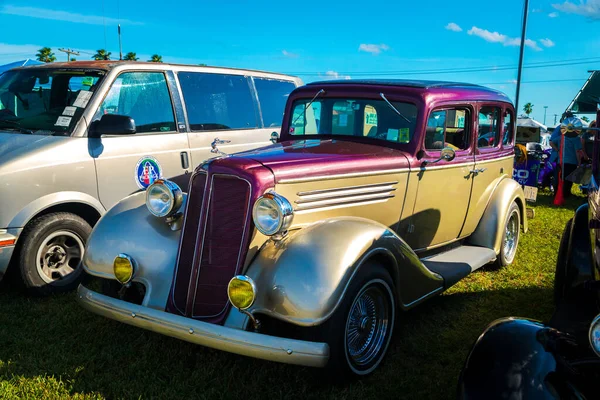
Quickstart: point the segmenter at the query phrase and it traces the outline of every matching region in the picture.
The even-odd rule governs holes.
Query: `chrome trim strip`
[[[367,200],[360,202],[351,203],[343,204],[345,203],[326,206],[315,208],[307,208],[300,210],[295,211],[296,214],[303,214],[315,212],[326,211],[335,209],[340,208],[345,208],[373,204],[386,202],[388,198],[381,198],[383,199]],[[394,197],[393,195],[390,197]]]
[[[216,325],[137,305],[103,295],[90,290],[81,285],[77,289],[77,299],[81,306],[91,312],[117,321],[193,343],[228,352],[271,361],[314,367],[323,367],[328,363],[330,350],[328,344],[283,338]]]
[[[396,189],[392,186],[398,183],[398,180],[393,182],[377,183],[376,184],[360,185],[336,188],[317,190],[312,191],[298,192],[297,195],[302,198],[302,200],[318,199],[323,198],[330,198],[340,196],[376,192],[386,190],[390,191]]]
[[[381,170],[353,173],[339,174],[335,175],[321,176],[315,176],[299,178],[279,179],[278,180],[276,176],[276,184],[300,183],[314,181],[334,180],[337,179],[357,177],[365,177],[377,175],[382,175],[398,173],[405,172],[410,172],[410,168],[401,168],[399,169]]]
[[[204,248],[204,244],[206,236],[206,224],[211,205],[214,182],[214,177],[217,176],[230,177],[244,181],[248,184],[250,191],[248,202],[247,215],[246,220],[244,223],[243,233],[239,250],[234,276],[239,270],[241,256],[243,247],[247,234],[247,230],[248,220],[252,218],[251,212],[252,186],[249,181],[236,175],[222,174],[217,173],[215,174],[211,174],[211,181],[209,199],[206,209],[206,217],[204,221],[204,229],[200,254],[200,259],[198,263],[198,272],[196,278],[196,282],[194,290],[193,300],[195,300],[199,283],[199,278],[201,266],[201,262]],[[222,314],[226,310],[228,303],[226,303],[223,309],[218,313],[213,315],[203,316],[194,315],[194,304],[192,300],[191,318],[208,318],[215,317]],[[188,298],[190,292],[188,290]]]
[[[341,205],[345,205],[354,203],[358,203],[366,201],[379,200],[385,200],[396,196],[388,191],[383,192],[385,193],[377,193],[361,195],[352,196],[348,196],[341,198],[333,198],[325,199],[317,201],[297,201],[298,205],[294,211],[301,211],[305,210],[325,207],[330,206]]]
[[[430,297],[444,290],[444,286],[442,286],[421,297],[407,304],[403,304],[404,307],[409,307]],[[442,277],[437,274],[433,274],[443,279]]]

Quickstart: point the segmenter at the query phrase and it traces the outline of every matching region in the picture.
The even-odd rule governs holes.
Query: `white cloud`
[[[507,36],[497,32],[493,32],[473,26],[467,33],[470,35],[478,36],[489,42],[496,43],[505,43],[507,39]]]
[[[548,16],[548,17],[552,18],[555,18],[559,16],[559,13],[555,12],[551,12],[553,13],[549,13]]]
[[[507,83],[513,84],[517,84],[517,80],[516,79],[512,79],[512,80],[507,81]]]
[[[538,8],[536,9],[532,9],[532,13],[538,13],[543,12],[543,10]]]
[[[348,75],[340,75],[338,72],[330,70],[325,73],[325,77],[329,79],[343,79],[348,80],[352,78]]]
[[[455,23],[451,22],[446,25],[445,29],[456,32],[461,32],[462,30],[462,28],[458,25]]]
[[[359,51],[362,51],[370,53],[374,55],[378,55],[379,54],[383,51],[385,51],[389,50],[389,46],[385,44],[360,44],[359,49]]]
[[[552,4],[552,7],[557,10],[566,13],[581,15],[587,17],[591,19],[600,19],[600,0],[580,0],[578,5],[567,0],[561,4]]]
[[[547,38],[543,39],[540,39],[541,44],[546,47],[550,48],[555,46],[555,44],[551,39]]]
[[[299,55],[294,53],[288,52],[288,51],[284,49],[282,52],[283,56],[287,57],[288,58],[298,58],[299,56]]]
[[[32,7],[24,7],[9,5],[5,5],[0,9],[0,13],[4,14],[22,16],[43,19],[62,21],[85,24],[98,25],[115,25],[119,24],[130,25],[143,25],[143,23],[125,19],[105,18],[102,16],[90,15],[86,15],[57,10]]]
[[[506,35],[502,34],[498,32],[493,32],[473,26],[467,33],[470,35],[478,36],[489,42],[496,43],[501,43],[505,46],[521,46],[521,38],[511,38]],[[525,46],[529,47],[537,52],[543,50],[538,46],[536,41],[529,39],[525,39]]]

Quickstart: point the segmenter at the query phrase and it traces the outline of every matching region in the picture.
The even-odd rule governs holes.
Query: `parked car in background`
[[[78,298],[84,308],[106,317],[216,349],[279,362],[328,368],[336,373],[362,377],[376,370],[387,351],[398,315],[448,288],[485,264],[508,265],[515,259],[521,229],[527,230],[524,194],[512,176],[514,131],[514,109],[505,94],[475,85],[434,82],[390,81],[331,81],[312,83],[293,91],[288,101],[279,142],[264,148],[206,161],[192,175],[187,194],[171,181],[159,179],[144,192],[131,195],[117,204],[97,223],[83,261],[84,269],[101,284],[79,285]],[[497,138],[494,146],[478,146],[478,122],[481,115],[495,120]]]
[[[216,156],[213,146],[232,153],[269,144],[274,131],[278,136],[287,95],[302,82],[298,78],[266,72],[157,63],[96,61],[59,63],[13,69],[0,76],[0,264],[0,279],[10,265],[27,287],[38,293],[49,293],[75,288],[81,276],[80,263],[89,234],[99,218],[122,198],[138,190],[144,189],[160,178],[177,176],[181,185],[188,183],[189,173],[206,159]]]
[[[600,179],[600,137],[596,131],[593,147],[592,177],[588,202],[577,209],[573,218],[567,222],[560,244],[555,272],[554,293],[555,312],[547,323],[524,318],[509,317],[493,321],[477,339],[467,359],[460,378],[458,390],[460,399],[596,399],[600,391],[600,195],[598,183]]]

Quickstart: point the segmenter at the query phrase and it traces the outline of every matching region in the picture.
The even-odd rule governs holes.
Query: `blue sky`
[[[514,99],[515,94],[523,1],[509,0],[495,3],[479,0],[463,0],[459,2],[436,0],[417,2],[370,0],[323,1],[316,3],[281,1],[242,1],[204,2],[184,0],[170,2],[147,0],[143,3],[129,0],[65,1],[47,0],[0,0],[0,26],[4,27],[0,41],[0,64],[34,56],[41,46],[51,46],[59,60],[66,60],[66,54],[57,51],[57,47],[68,47],[81,51],[80,59],[90,59],[96,49],[106,48],[118,59],[117,23],[122,24],[123,52],[134,51],[145,61],[154,53],[162,54],[164,62],[203,63],[212,65],[259,69],[299,75],[305,82],[335,78],[392,78],[453,80],[484,84],[502,90]],[[552,126],[555,114],[561,114],[587,78],[589,69],[600,69],[600,18],[600,0],[531,0],[524,64],[537,67],[524,69],[521,102],[534,103],[533,117],[543,121],[544,106],[548,106],[546,122]],[[446,71],[466,68],[480,70],[459,73]],[[539,68],[550,63],[567,65]]]

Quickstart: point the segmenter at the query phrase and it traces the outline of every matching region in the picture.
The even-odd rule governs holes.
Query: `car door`
[[[475,145],[475,164],[473,176],[473,186],[471,202],[462,235],[467,237],[475,230],[483,214],[498,183],[506,177],[510,178],[514,160],[512,153],[512,143],[513,115],[512,110],[506,108],[501,104],[478,104],[477,139]]]
[[[131,135],[104,136],[100,138],[88,138],[90,153],[95,160],[100,200],[107,209],[123,198],[137,190],[144,189],[159,178],[167,178],[180,175],[187,171],[184,154],[190,151],[186,132],[178,132],[174,109],[170,91],[164,71],[126,71],[117,76],[92,120],[98,120],[105,114],[117,114],[129,116],[135,121],[136,133]]]
[[[422,166],[411,172],[411,178],[418,181],[413,212],[410,221],[409,233],[405,237],[409,245],[417,251],[448,243],[460,237],[469,205],[472,181],[471,174],[474,164],[472,137],[473,127],[473,108],[468,105],[456,105],[434,109],[428,116],[426,132],[423,139],[420,162]],[[449,162],[443,160],[436,162],[440,156],[440,150],[445,147],[451,147],[455,152],[455,158]]]
[[[207,159],[217,156],[219,153],[210,150],[214,141],[219,152],[230,154],[268,145],[273,131],[279,133],[287,96],[295,87],[294,81],[285,81],[278,85],[276,80],[260,79],[253,80],[250,76],[232,74],[184,71],[179,71],[178,77],[185,104],[190,129],[189,138],[193,165],[197,166]],[[259,89],[258,96],[254,88],[255,81]],[[257,101],[260,96],[262,109]]]

